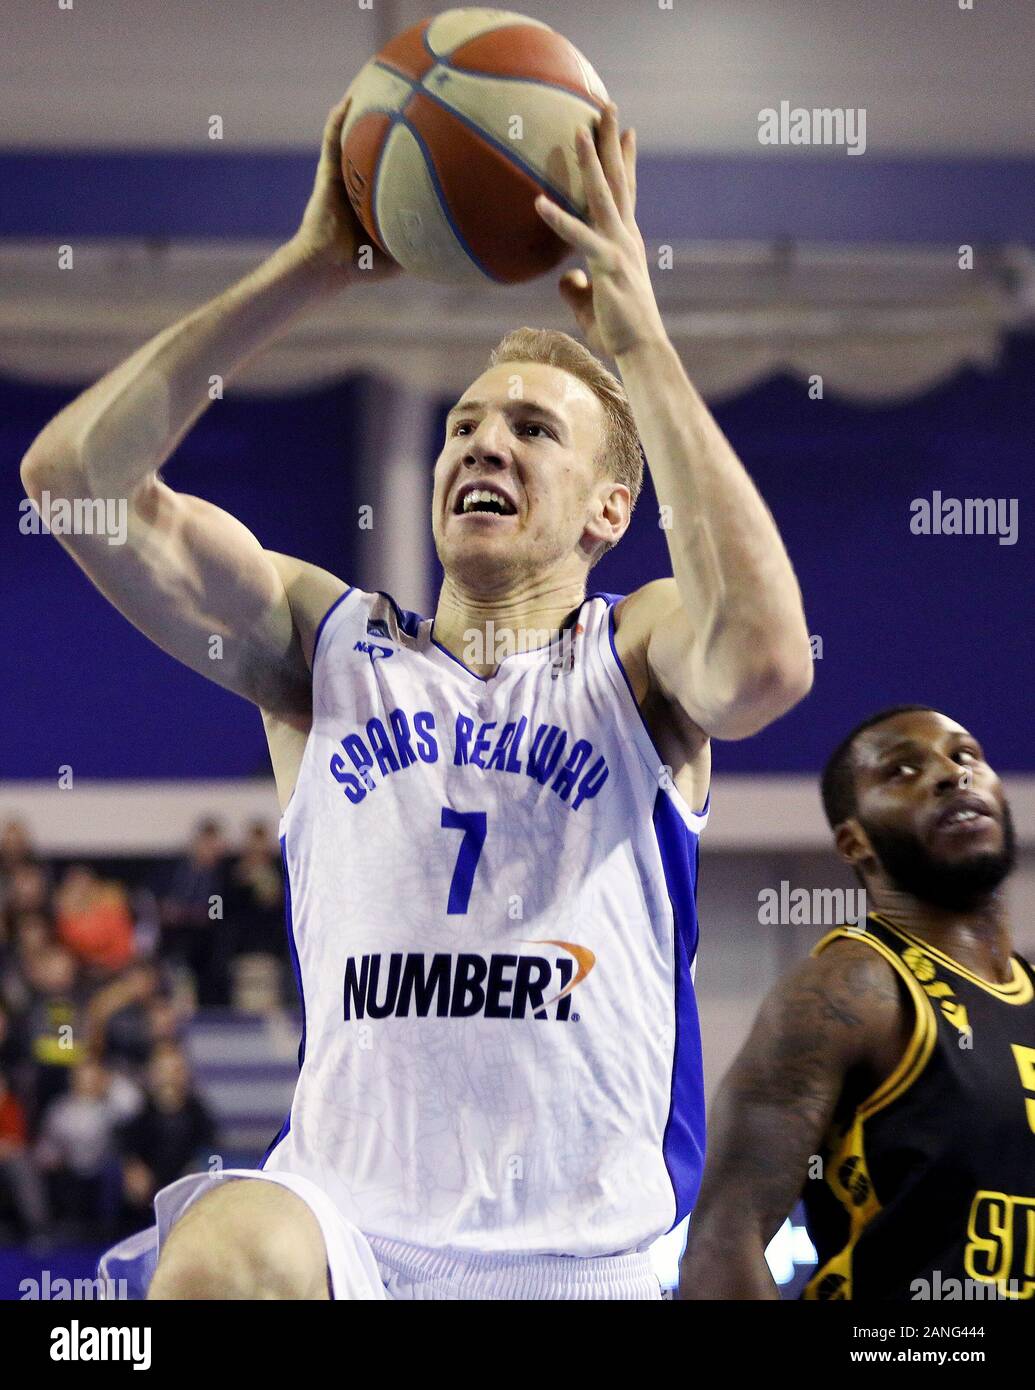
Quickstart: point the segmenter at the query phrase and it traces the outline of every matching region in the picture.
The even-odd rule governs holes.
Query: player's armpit
[[[764,644],[745,640],[735,646],[737,660],[722,662],[712,650],[730,651],[730,642],[711,643],[708,634],[697,630],[673,577],[650,582],[621,600],[616,609],[616,646],[641,704],[650,687],[683,712],[708,737],[731,740],[749,737],[786,712],[806,694],[811,682],[811,670],[805,683],[799,653],[788,654],[787,666],[773,657]]]
[[[287,595],[294,625],[307,666],[311,671],[315,648],[316,638],[323,620],[331,608],[349,588],[343,580],[322,568],[294,557],[267,550],[265,554],[277,570]]]
[[[674,581],[670,579],[652,582],[621,600],[615,605],[615,647],[640,710],[664,765],[669,769],[674,784],[692,808],[699,809],[705,804],[709,788],[711,763],[708,736],[679,703],[673,699],[650,666],[649,649],[658,631],[670,626],[674,631],[673,642],[688,641],[689,624],[675,591]]]
[[[847,939],[833,943],[818,957],[809,959],[773,989],[761,1007],[748,1040],[721,1084],[709,1116],[707,1161],[700,1196],[693,1214],[680,1280],[680,1299],[775,1298],[779,1296],[765,1261],[764,1250],[799,1197],[811,1158],[819,1153],[843,1088],[861,1074],[868,1090],[893,1068],[905,1045],[909,1022],[893,969],[870,947]]]
[[[617,653],[627,673],[637,702],[642,706],[653,687],[666,697],[671,697],[667,670],[659,658],[668,653],[670,667],[676,664],[677,654],[689,651],[692,640],[690,623],[673,578],[650,581],[621,599],[615,606],[615,644]],[[663,647],[661,641],[661,632],[667,632]]]

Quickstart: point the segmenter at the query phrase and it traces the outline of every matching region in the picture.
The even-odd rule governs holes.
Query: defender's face
[[[506,363],[488,370],[472,384],[447,418],[445,441],[434,470],[433,529],[439,558],[447,573],[457,573],[482,586],[494,586],[519,574],[539,571],[574,553],[610,488],[600,478],[595,461],[602,447],[605,416],[599,399],[583,383],[564,370],[539,363]]]
[[[910,837],[933,863],[958,868],[983,856],[1002,854],[1007,847],[1007,807],[1002,782],[986,762],[980,744],[964,727],[936,712],[916,711],[895,716],[867,731],[856,741],[854,756],[857,817],[864,826],[896,839]]]

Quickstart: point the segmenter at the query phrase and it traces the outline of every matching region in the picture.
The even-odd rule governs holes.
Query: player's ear
[[[873,856],[873,849],[865,830],[856,818],[849,818],[838,825],[834,832],[835,846],[842,860],[857,870],[862,860]]]
[[[600,482],[598,491],[599,511],[587,527],[595,539],[604,540],[610,546],[615,546],[628,527],[631,515],[631,493],[626,485],[609,480]]]

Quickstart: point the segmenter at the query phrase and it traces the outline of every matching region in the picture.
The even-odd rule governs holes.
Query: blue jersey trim
[[[624,666],[617,652],[615,640],[615,602],[626,596],[601,593],[589,597],[602,597],[609,601],[608,624],[608,635],[613,658],[626,684],[644,730],[657,759],[659,767],[664,766],[664,761],[641,709]],[[700,810],[689,807],[694,815],[702,816],[707,813],[710,802],[710,785],[704,805]]]
[[[526,652],[511,653],[501,658],[495,672],[488,676],[482,676],[474,672],[462,661],[433,637],[433,628],[431,640],[434,646],[457,665],[464,672],[473,679],[483,684],[487,684],[496,679],[506,663],[514,656],[523,656],[532,655],[537,651],[548,652],[554,647],[553,642]]]
[[[378,590],[376,592],[390,603],[396,615],[398,624],[406,636],[414,640],[418,637],[420,624],[425,620],[423,615],[411,610],[402,609],[393,596],[384,591]]]
[[[284,875],[286,929],[291,963],[298,991],[302,1014],[301,1034],[298,1052],[298,1066],[300,1072],[305,1056],[307,1031],[307,1023],[303,984],[294,931],[291,896],[290,877],[287,855],[286,834],[280,840]],[[291,1128],[291,1108],[279,1132],[270,1144],[258,1166],[262,1169],[278,1145],[285,1139]]]
[[[435,624],[432,620],[431,633],[432,646],[437,646],[442,655],[447,657],[470,676],[472,681],[481,681],[481,685],[488,685],[490,680],[494,682],[511,656],[531,656],[533,652],[513,652],[503,657],[492,676],[481,676],[466,665],[435,637]],[[622,594],[586,594],[579,604],[577,612],[581,614],[582,608],[591,599],[620,599]],[[553,641],[545,646],[540,646],[532,651],[549,652],[553,647]],[[384,595],[386,599],[390,599],[397,612],[403,612],[389,593]],[[413,617],[418,624],[422,621],[420,614],[406,613],[406,617]],[[414,631],[410,634],[413,638],[418,633]]]
[[[699,932],[695,901],[698,866],[699,837],[689,829],[663,791],[659,790],[655,803],[653,822],[673,917],[675,1041],[673,1051],[670,1108],[663,1139],[663,1158],[672,1183],[675,1202],[674,1228],[691,1211],[699,1190],[704,1166],[706,1133],[702,1051],[699,1020],[691,969],[697,950]]]

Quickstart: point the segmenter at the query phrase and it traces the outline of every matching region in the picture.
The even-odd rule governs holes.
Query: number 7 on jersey
[[[441,827],[464,830],[450,887],[447,915],[467,914],[475,872],[486,837],[487,817],[485,812],[459,812],[443,806],[441,816]]]

